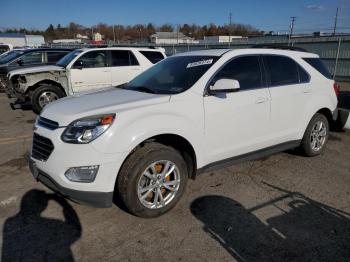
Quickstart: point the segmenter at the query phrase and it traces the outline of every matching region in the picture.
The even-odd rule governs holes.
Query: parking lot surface
[[[4,94],[0,94],[0,254],[2,261],[143,261],[325,261],[350,261],[350,131],[331,133],[326,150],[321,156],[313,158],[305,158],[292,151],[278,154],[260,160],[247,162],[214,172],[203,174],[193,181],[189,181],[187,190],[183,198],[173,210],[161,217],[153,219],[143,219],[132,216],[116,205],[108,209],[98,209],[74,203],[58,197],[32,178],[27,165],[27,160],[35,115],[30,111],[18,110],[12,111]]]

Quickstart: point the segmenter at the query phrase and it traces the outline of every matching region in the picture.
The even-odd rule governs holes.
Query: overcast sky
[[[191,23],[204,24],[214,23],[223,25],[229,22],[229,13],[232,12],[232,22],[250,24],[261,30],[288,31],[291,16],[296,16],[295,29],[297,33],[332,30],[336,8],[340,7],[338,27],[340,31],[350,32],[350,0],[330,0],[310,1],[294,0],[290,1],[280,0],[176,0],[169,1],[165,0],[130,0],[126,1],[114,0],[61,0],[57,1],[47,0],[1,0],[0,19],[0,28],[15,27],[24,27],[30,29],[46,29],[49,24],[58,24],[65,25],[72,21],[87,26],[95,25],[100,22],[111,24],[121,24],[125,25],[151,22],[157,25],[164,23],[177,24]]]

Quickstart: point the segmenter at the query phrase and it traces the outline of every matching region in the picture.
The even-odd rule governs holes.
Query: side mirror
[[[235,92],[239,90],[240,89],[240,85],[238,81],[234,79],[219,79],[210,87],[209,92],[210,93],[212,94],[221,93]]]
[[[76,69],[81,69],[79,70],[83,69],[83,65],[84,67],[83,62],[84,61],[79,60],[74,64],[73,68]]]
[[[17,61],[17,63],[20,67],[21,66],[24,64],[22,59],[20,57]]]

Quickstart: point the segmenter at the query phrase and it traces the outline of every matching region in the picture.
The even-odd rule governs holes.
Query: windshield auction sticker
[[[212,64],[213,63],[213,59],[206,59],[208,60],[203,60],[195,62],[194,62],[187,64],[186,68],[190,68],[198,66],[207,65]]]

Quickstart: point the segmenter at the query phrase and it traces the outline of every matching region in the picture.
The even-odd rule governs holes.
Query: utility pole
[[[336,34],[336,29],[337,25],[338,15],[339,8],[337,8],[336,11],[335,20],[334,21],[333,36]]]
[[[289,38],[289,42],[290,42],[293,35],[294,28],[294,24],[296,20],[296,17],[294,16],[291,17],[290,31]]]
[[[232,31],[231,33],[232,27],[232,14],[230,11],[229,16],[229,44],[230,46],[231,39],[231,35]]]
[[[113,42],[114,45],[116,40],[115,31],[115,26],[113,23],[113,40],[114,44]]]

